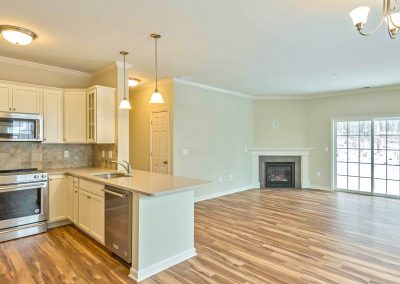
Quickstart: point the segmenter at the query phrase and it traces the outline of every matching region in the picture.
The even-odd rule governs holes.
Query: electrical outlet
[[[186,148],[185,147],[182,151],[182,155],[186,156],[189,155],[189,150]]]
[[[69,158],[69,151],[65,150],[67,151],[64,151],[64,158]]]
[[[113,158],[113,154],[112,151],[108,151],[108,158],[111,159]]]
[[[222,183],[223,181],[223,177],[221,175],[219,178],[219,182]]]
[[[248,148],[249,147],[245,146],[244,150],[247,154],[248,150]]]
[[[233,173],[232,175],[231,173],[229,176],[229,181],[233,181],[234,177]]]
[[[317,173],[317,177],[320,178],[321,176],[321,172],[318,171]]]
[[[105,152],[106,151],[102,150],[101,155],[102,158],[105,158]]]
[[[279,126],[279,125],[278,121],[273,121],[272,124],[273,129],[274,128],[278,128]]]
[[[329,147],[327,146],[325,146],[324,151],[327,152],[329,151]]]

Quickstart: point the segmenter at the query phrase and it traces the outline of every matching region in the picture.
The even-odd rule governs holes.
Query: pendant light
[[[131,109],[131,106],[129,101],[126,96],[126,73],[125,75],[126,69],[126,55],[130,54],[129,53],[125,51],[121,51],[120,54],[122,54],[124,58],[124,79],[123,77],[124,85],[124,96],[121,102],[120,101],[119,109]]]
[[[161,38],[162,37],[158,34],[151,34],[151,37],[154,38],[155,42],[155,69],[156,81],[156,85],[155,90],[151,96],[149,103],[158,104],[163,104],[164,102],[163,98],[161,94],[158,90],[158,65],[157,46],[157,39]]]

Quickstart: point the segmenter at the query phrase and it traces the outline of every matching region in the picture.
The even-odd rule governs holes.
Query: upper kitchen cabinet
[[[63,125],[63,93],[61,89],[43,89],[43,104],[44,132],[44,136],[43,143],[63,143],[63,131],[62,133]]]
[[[99,143],[103,144],[110,143],[115,143],[115,89],[101,86],[95,86],[87,90],[87,141],[90,143]]]
[[[65,90],[63,103],[64,103],[64,125],[64,143],[87,143],[86,135],[86,114],[87,110],[86,105],[86,90]]]
[[[12,85],[6,84],[0,84],[0,111],[12,111]]]
[[[41,113],[41,105],[42,89],[29,86],[19,85],[13,85],[13,92],[12,90],[13,98],[13,104],[12,111],[22,113]]]

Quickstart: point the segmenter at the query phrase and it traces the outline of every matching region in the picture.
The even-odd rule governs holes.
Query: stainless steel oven
[[[40,114],[11,113],[13,112],[0,112],[0,141],[30,141],[39,142],[43,140],[43,118]]]
[[[23,170],[12,170],[0,171],[0,242],[47,231],[48,201],[48,179],[47,174],[35,169],[25,169]]]

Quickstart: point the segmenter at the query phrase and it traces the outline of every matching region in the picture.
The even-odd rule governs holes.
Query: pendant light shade
[[[122,54],[124,58],[124,79],[123,77],[124,85],[124,96],[121,102],[120,101],[119,109],[128,109],[128,110],[132,108],[129,101],[126,96],[126,65],[125,58],[126,60],[126,55],[128,55],[128,52],[124,51],[121,51],[120,54]]]
[[[155,90],[152,94],[149,103],[156,104],[161,104],[165,103],[161,94],[158,90],[158,63],[157,44],[157,39],[161,38],[162,37],[158,34],[151,34],[151,37],[154,38],[155,42],[155,67],[156,85]]]

